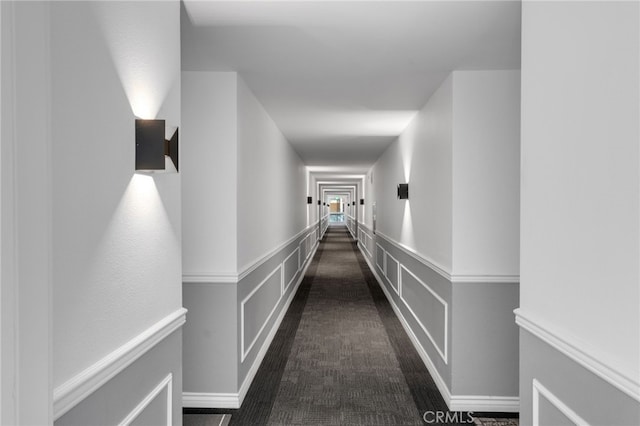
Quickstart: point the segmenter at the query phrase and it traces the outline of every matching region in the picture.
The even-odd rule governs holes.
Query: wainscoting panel
[[[300,254],[299,248],[296,248],[285,260],[283,263],[284,273],[284,277],[283,281],[284,287],[282,291],[283,295],[290,287],[290,286],[294,281],[299,270]]]
[[[298,249],[300,253],[300,258],[305,260],[308,254],[308,236],[301,240],[299,244]]]
[[[450,411],[511,412],[519,410],[517,361],[518,357],[518,334],[513,321],[513,311],[518,299],[518,283],[475,280],[471,283],[453,283],[451,274],[442,265],[438,265],[379,232],[375,234],[366,226],[359,224],[358,233],[361,237],[358,246],[433,378]],[[490,372],[490,379],[477,380],[478,375],[469,375],[467,369],[470,357],[474,370]],[[493,328],[503,334],[495,345],[485,343]],[[477,326],[479,317],[483,318],[481,334],[470,337],[466,330]],[[470,308],[468,300],[482,300],[482,306],[473,306],[476,316],[465,314]]]
[[[247,296],[240,302],[241,340],[241,361],[243,361],[251,350],[270,320],[278,306],[282,293],[281,289],[282,285],[282,266],[279,265]]]
[[[158,384],[118,426],[133,426],[160,425],[172,426],[172,376],[170,373],[165,379]]]
[[[533,420],[532,424],[535,426],[544,425],[555,425],[559,426],[566,425],[587,425],[588,423],[537,380],[533,379]]]
[[[185,383],[182,399],[185,407],[208,408],[239,408],[267,350],[317,248],[317,236],[319,232],[319,223],[312,224],[253,263],[246,265],[235,281],[227,281],[212,274],[198,274],[197,281],[190,278],[195,274],[185,274],[183,280],[183,297],[185,305],[190,311],[190,319],[185,328]]]
[[[181,329],[177,329],[146,352],[140,357],[54,421],[54,426],[82,426],[98,424],[103,425],[133,425],[152,424],[160,426],[164,425],[181,424],[182,408],[181,394],[182,386],[182,359],[181,355],[182,337]]]
[[[448,303],[429,286],[403,265],[401,265],[401,290],[400,295],[402,300],[409,311],[433,345],[444,362],[448,364],[448,326],[449,322],[448,307]]]
[[[386,264],[386,272],[385,277],[388,281],[394,291],[399,295],[400,290],[399,285],[400,279],[399,277],[400,265],[397,259],[396,259],[388,253],[386,253],[385,266]]]
[[[576,424],[609,425],[631,425],[640,424],[640,394],[629,389],[627,381],[614,375],[610,375],[586,366],[586,361],[571,340],[571,336],[564,336],[547,329],[542,323],[518,309],[517,313],[520,330],[520,391],[521,407],[520,414],[521,424],[545,424],[549,420],[560,422],[582,420]],[[595,363],[594,358],[587,362]]]
[[[386,253],[384,249],[381,245],[377,244],[376,245],[376,266],[381,270],[382,274],[386,276],[385,257]]]

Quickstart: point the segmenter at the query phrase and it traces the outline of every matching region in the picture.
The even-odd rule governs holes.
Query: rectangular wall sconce
[[[360,200],[360,205],[364,205],[365,203],[364,199],[362,197]]]
[[[312,204],[312,198],[313,197],[309,196],[307,198],[307,204]]]
[[[170,139],[165,139],[165,120],[156,119],[152,120],[136,119],[135,122],[136,143],[135,156],[135,170],[139,171],[160,172],[165,171],[165,157],[169,157],[172,161],[175,167],[176,171],[179,171],[178,150],[178,131],[177,127]]]
[[[353,206],[357,205],[356,204],[355,199],[352,203]]]
[[[404,183],[406,184],[398,184],[397,189],[397,198],[400,199],[408,199],[409,197],[409,189],[408,184]]]
[[[317,203],[320,207],[321,204],[321,200],[318,200]]]

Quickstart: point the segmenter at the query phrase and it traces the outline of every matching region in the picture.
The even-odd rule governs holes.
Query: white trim
[[[265,263],[275,255],[289,245],[293,243],[299,238],[310,231],[314,226],[318,226],[316,225],[311,225],[302,230],[294,236],[289,239],[267,253],[251,262],[249,262],[239,269],[238,278],[239,281],[245,278],[252,272]]]
[[[415,250],[401,243],[396,241],[390,237],[379,231],[377,231],[377,234],[388,242],[395,246],[416,260],[425,265],[434,271],[448,280],[451,281],[452,275],[450,271],[445,267],[437,262],[419,253]]]
[[[395,258],[387,252],[386,253],[386,257],[392,259],[392,261],[396,263],[396,286],[392,283],[388,276],[388,270],[386,270],[385,271],[385,277],[394,291],[400,296],[400,262]],[[388,260],[386,260],[385,267],[388,269]]]
[[[451,411],[495,412],[510,412],[515,413],[520,411],[520,401],[519,397],[498,396],[470,395],[450,395],[447,405]]]
[[[167,377],[160,382],[131,412],[124,420],[119,423],[119,426],[129,426],[142,412],[160,393],[166,386],[167,389],[167,402],[166,400],[167,408],[167,426],[171,426],[173,424],[172,413],[172,375],[170,372]]]
[[[250,386],[254,379],[268,349],[271,344],[290,305],[297,292],[298,287],[302,282],[309,266],[312,262],[307,262],[296,284],[294,289],[290,294],[275,322],[258,353],[241,386],[238,393],[209,393],[183,392],[183,406],[197,408],[228,408],[235,409],[240,408]],[[317,249],[317,243],[313,250],[313,254]]]
[[[640,384],[637,378],[630,377],[606,364],[601,361],[608,358],[600,349],[588,348],[577,342],[575,338],[565,335],[537,318],[535,316],[525,312],[521,309],[516,309],[514,312],[516,316],[516,324],[585,368],[594,374],[618,389],[635,400],[640,402]]]
[[[304,249],[305,255],[305,256],[308,255],[307,252],[307,247],[308,245],[306,241],[309,236],[308,234],[307,236],[300,241],[298,245],[298,249],[300,249],[300,252],[301,254]],[[302,260],[301,259],[302,255],[300,254],[299,256],[299,260],[298,264],[299,264],[298,268],[300,269]]]
[[[540,426],[539,417],[539,399],[540,395],[544,396],[547,400],[567,417],[571,421],[576,425],[583,425],[588,426],[589,424],[581,417],[538,381],[537,379],[533,379],[532,386],[533,387],[532,402],[533,407],[532,426]]]
[[[380,244],[376,243],[376,256],[375,261],[376,265],[380,268],[385,276],[386,276],[386,267],[385,263],[386,251]],[[378,253],[377,249],[379,248],[382,252],[382,259],[383,264],[381,266],[378,262]]]
[[[448,407],[452,411],[502,412],[519,412],[519,397],[472,395],[452,395],[435,365],[418,339],[398,306],[385,286],[382,279],[374,269],[370,261],[365,256],[365,260],[376,278],[403,327],[407,333],[412,343],[433,379],[440,393]]]
[[[237,284],[239,280],[239,276],[236,274],[211,274],[204,273],[200,274],[186,274],[182,276],[182,283],[185,284]]]
[[[318,221],[302,230],[294,236],[270,251],[266,254],[240,268],[238,273],[228,272],[222,273],[202,272],[183,274],[182,278],[183,284],[198,283],[237,283],[248,276],[252,272],[266,262],[283,249],[294,242],[306,233],[309,235],[310,231],[315,231],[314,227],[318,227]]]
[[[315,250],[314,246],[317,246],[317,238],[315,241],[312,237],[311,239],[312,235],[311,232],[307,237],[308,239],[306,245],[307,247],[305,248],[306,256],[305,260],[304,260],[303,264],[309,260],[315,252]]]
[[[240,329],[241,333],[240,339],[241,341],[241,362],[243,362],[264,330],[279,304],[282,299],[282,291],[266,319],[254,337],[247,349],[245,351],[245,303],[273,276],[274,276],[277,271],[280,271],[280,290],[282,290],[282,282],[283,278],[281,262],[263,281],[259,284],[242,300],[240,305],[241,311],[240,317],[241,323]]]
[[[238,393],[212,393],[190,392],[183,392],[182,397],[182,401],[183,407],[196,408],[223,408],[236,409],[240,408],[240,401]]]
[[[440,348],[425,325],[418,317],[404,297],[403,292],[401,292],[400,297],[403,302],[418,324],[429,339],[445,363],[448,364],[448,303],[441,297],[430,287],[406,267],[402,264],[400,264],[400,269],[405,271],[409,274],[433,295],[444,307],[444,349]],[[403,281],[401,272],[400,274],[400,282]],[[402,283],[402,287],[404,290],[404,283]]]
[[[97,362],[56,388],[53,393],[53,411],[55,421],[103,385],[184,324],[186,320],[186,309],[180,308],[164,318]]]
[[[419,253],[415,250],[395,240],[381,232],[377,231],[376,235],[378,235],[388,242],[440,275],[454,284],[475,283],[509,283],[518,284],[520,281],[520,275],[507,275],[506,274],[490,275],[452,274],[452,272],[442,265],[435,261]]]
[[[460,284],[483,283],[515,284],[519,284],[520,280],[519,275],[464,275],[458,274],[456,275],[451,275],[450,280],[452,284]]]
[[[364,234],[365,238],[361,238],[358,240],[359,244],[359,246],[362,246],[366,252],[364,257],[368,257],[372,259],[374,258],[368,248],[367,238],[371,240],[373,244],[373,238],[366,231],[362,231],[362,234]]]
[[[295,279],[300,269],[299,267],[300,255],[300,250],[299,246],[294,249],[290,255],[286,257],[282,263],[283,269],[283,281],[282,279],[283,286],[280,294],[285,294],[287,290]],[[284,282],[286,275],[287,270],[286,265],[287,261],[297,252],[298,256],[297,255],[298,260],[296,264],[296,268],[294,273],[290,281],[285,285]]]

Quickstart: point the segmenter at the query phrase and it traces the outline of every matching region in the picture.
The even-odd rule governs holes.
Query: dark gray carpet
[[[324,247],[281,381],[268,423],[274,425],[422,425],[421,415],[416,406],[359,264],[348,234],[344,228],[331,228],[326,237]]]

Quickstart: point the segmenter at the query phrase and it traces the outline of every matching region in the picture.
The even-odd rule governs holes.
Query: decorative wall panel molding
[[[629,377],[606,364],[599,360],[608,358],[600,349],[592,348],[588,350],[585,348],[571,336],[564,335],[560,332],[552,329],[534,316],[521,309],[516,309],[514,312],[516,316],[516,323],[523,329],[527,331],[565,355],[591,372],[615,387],[640,403],[640,383],[637,378]]]
[[[147,352],[184,324],[186,320],[186,309],[180,308],[155,324],[103,358],[54,389],[53,402],[54,420],[59,418]]]
[[[172,426],[172,407],[173,403],[172,398],[172,374],[169,374],[166,378],[159,383],[133,410],[118,426],[129,426],[162,391],[166,389],[167,395],[165,403],[166,403],[166,417],[167,421],[166,426]]]
[[[243,362],[264,330],[281,301],[282,297],[282,271],[283,267],[280,263],[276,268],[241,301],[240,306],[240,317],[241,323],[240,328],[241,334],[240,338],[241,346],[241,362]],[[246,310],[245,306],[247,303],[275,274],[279,274],[280,277],[279,296],[277,300],[273,305],[268,315],[260,328],[253,337],[249,345],[245,345],[246,335]]]
[[[550,391],[537,380],[534,378],[532,384],[533,388],[533,392],[532,396],[533,400],[532,404],[533,410],[533,420],[532,422],[533,426],[540,426],[540,397],[542,396],[561,412],[564,415],[576,425],[587,426],[590,424],[588,423]]]

